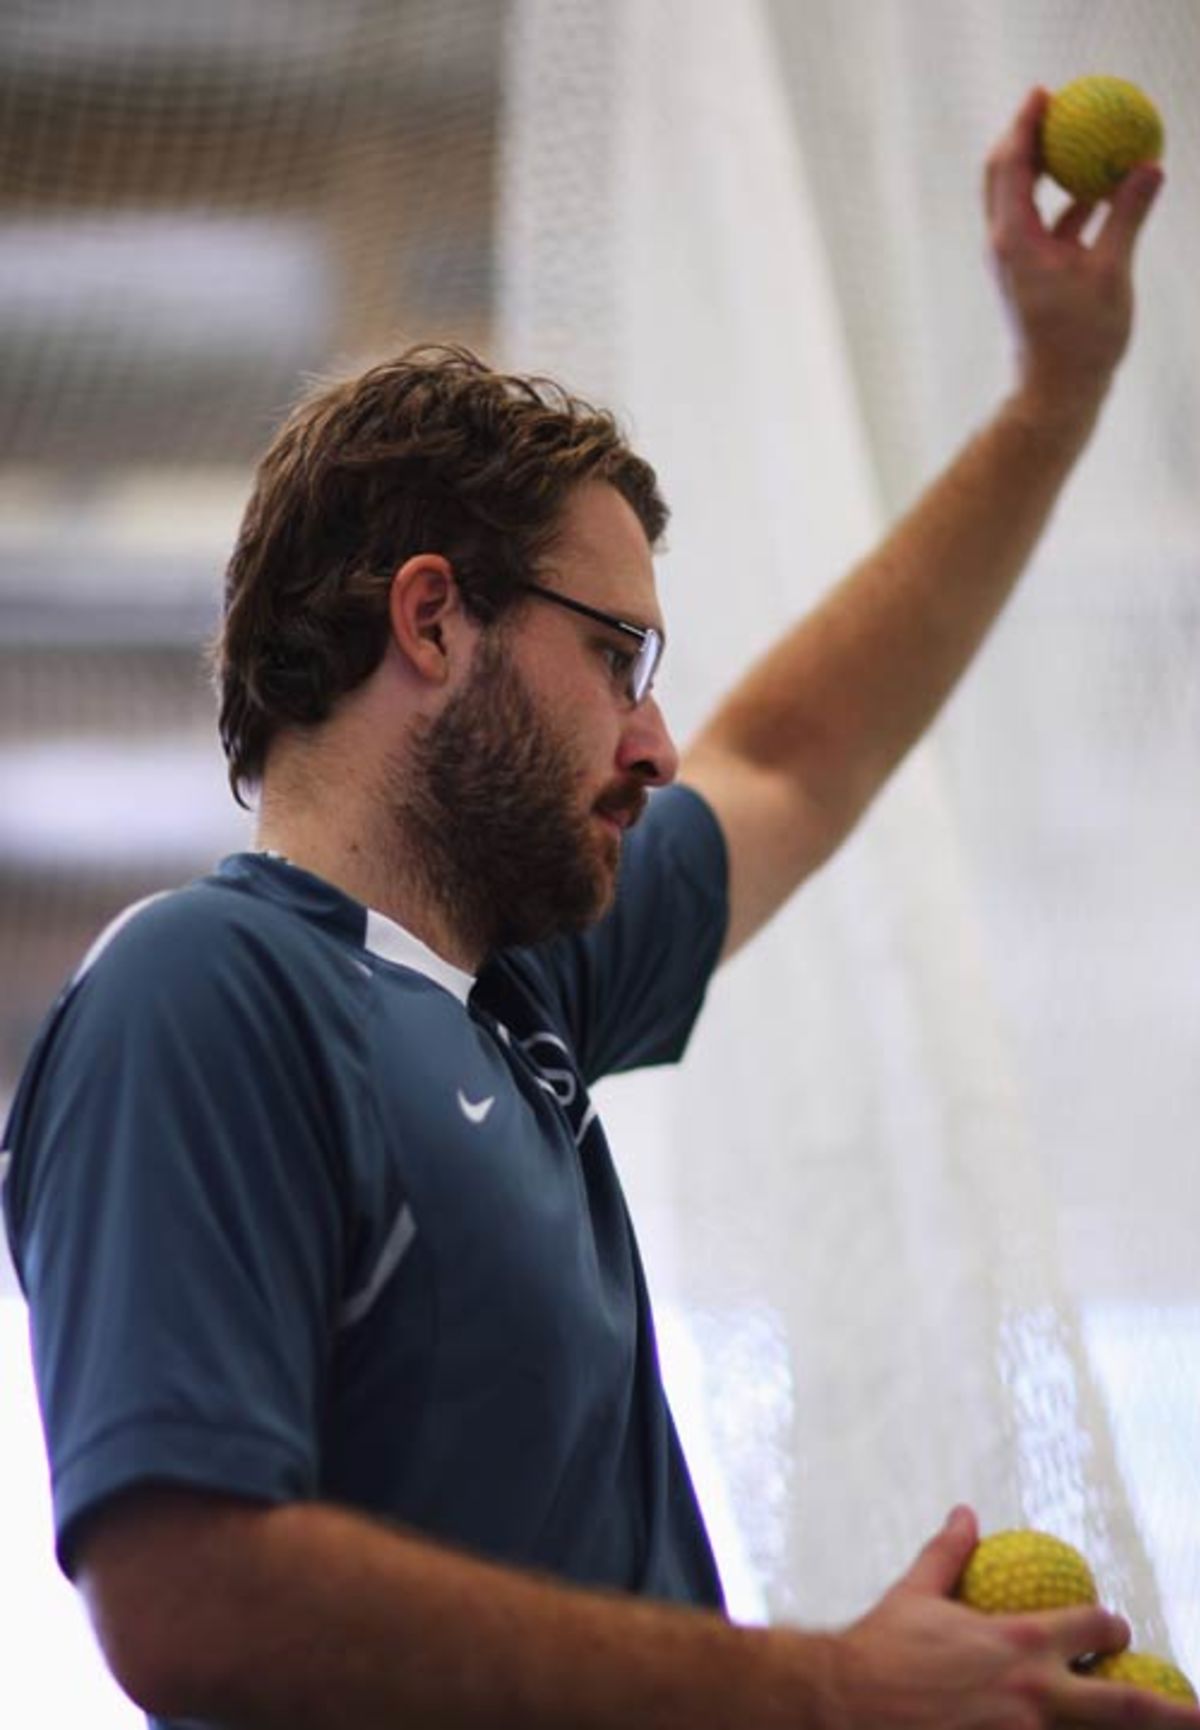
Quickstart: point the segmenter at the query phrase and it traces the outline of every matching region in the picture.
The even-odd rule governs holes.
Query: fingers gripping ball
[[[1090,203],[1109,197],[1122,178],[1136,163],[1157,162],[1163,152],[1164,132],[1161,118],[1153,103],[1138,86],[1116,77],[1097,75],[1076,79],[1051,96],[1043,118],[1041,132],[1041,162],[1050,175],[1075,198]]]
[[[1097,1588],[1089,1566],[1078,1550],[1053,1536],[1033,1530],[1009,1530],[983,1537],[972,1553],[958,1583],[957,1596],[970,1607],[993,1614],[1017,1614],[1097,1603]],[[1127,1650],[1088,1661],[1085,1673],[1096,1678],[1143,1688],[1179,1702],[1197,1705],[1197,1695],[1189,1679],[1170,1661],[1158,1655]]]
[[[1171,1662],[1156,1655],[1128,1650],[1097,1659],[1089,1668],[1089,1674],[1104,1679],[1138,1686],[1175,1700],[1191,1704],[1197,1704],[1197,1695],[1187,1676]]]
[[[1015,1614],[1097,1603],[1097,1588],[1089,1566],[1081,1554],[1064,1541],[1038,1531],[1021,1529],[998,1532],[982,1539],[974,1549],[957,1586],[957,1596],[970,1607],[993,1614]]]

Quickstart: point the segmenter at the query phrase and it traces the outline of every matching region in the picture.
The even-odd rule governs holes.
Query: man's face
[[[647,788],[674,778],[676,754],[653,698],[634,709],[620,676],[632,640],[606,626],[530,596],[505,622],[482,632],[468,680],[411,744],[401,800],[403,827],[420,854],[427,889],[449,913],[460,936],[478,953],[539,941],[559,931],[583,928],[604,913],[613,899],[623,833],[644,809]],[[537,582],[639,625],[660,625],[649,550],[635,515],[614,489],[594,483],[579,489],[564,515],[562,532]]]

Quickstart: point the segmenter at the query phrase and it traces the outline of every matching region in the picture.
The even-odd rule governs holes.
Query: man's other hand
[[[1033,193],[1041,169],[1039,133],[1049,94],[1041,88],[1031,91],[1009,127],[987,157],[984,192],[990,243],[1002,292],[1016,330],[1020,388],[1039,416],[1055,420],[1095,414],[1130,338],[1134,306],[1132,267],[1136,241],[1163,180],[1162,169],[1147,165],[1132,169],[1119,184],[1092,240],[1083,239],[1095,207],[1078,201],[1070,204],[1051,227],[1044,222]]]

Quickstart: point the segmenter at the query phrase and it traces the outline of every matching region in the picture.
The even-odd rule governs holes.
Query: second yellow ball
[[[981,1539],[968,1561],[957,1587],[957,1596],[971,1607],[992,1614],[1017,1614],[1098,1602],[1097,1586],[1085,1558],[1071,1545],[1049,1534],[1034,1530],[1019,1529],[997,1532]]]
[[[1120,1653],[1100,1658],[1090,1668],[1090,1673],[1105,1680],[1125,1682],[1189,1704],[1197,1704],[1197,1695],[1189,1679],[1173,1662],[1158,1655],[1127,1650]]]

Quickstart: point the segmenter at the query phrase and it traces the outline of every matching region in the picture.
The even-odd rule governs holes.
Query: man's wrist
[[[780,1626],[758,1630],[747,1630],[746,1700],[752,1707],[746,1721],[795,1730],[852,1730],[845,1686],[846,1638],[836,1633]]]
[[[846,1636],[833,1633],[821,1633],[811,1636],[813,1643],[812,1672],[814,1684],[813,1718],[820,1730],[852,1730],[844,1673],[847,1651]]]
[[[1002,403],[998,417],[1000,422],[1051,454],[1060,453],[1069,458],[1078,454],[1093,432],[1111,384],[1111,374],[1084,387],[1044,377],[1023,379]]]

